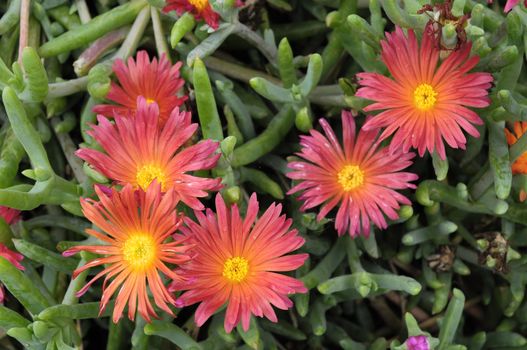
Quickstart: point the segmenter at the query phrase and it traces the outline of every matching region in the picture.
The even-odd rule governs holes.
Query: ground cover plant
[[[524,64],[527,42],[527,10],[523,1],[321,0],[8,0],[0,2],[0,349],[314,349],[393,350],[527,349],[527,254],[527,78]]]

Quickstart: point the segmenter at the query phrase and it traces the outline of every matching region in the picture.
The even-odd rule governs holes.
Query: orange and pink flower
[[[216,197],[216,214],[209,209],[204,212],[194,211],[198,222],[185,218],[185,225],[180,230],[182,234],[193,246],[189,252],[191,259],[188,263],[180,267],[179,274],[186,278],[186,282],[174,281],[169,290],[186,290],[177,300],[178,307],[200,303],[195,314],[195,321],[198,326],[203,325],[210,316],[223,305],[228,304],[224,321],[225,330],[229,332],[240,322],[246,331],[249,327],[251,314],[277,322],[277,317],[272,306],[285,310],[294,305],[287,295],[295,293],[305,293],[307,290],[301,281],[280,273],[294,270],[301,266],[307,258],[307,254],[285,255],[299,248],[304,244],[304,239],[299,236],[296,229],[290,229],[292,221],[281,214],[281,205],[272,204],[259,219],[256,219],[260,208],[255,193],[250,198],[245,219],[241,218],[238,207],[234,204],[229,210],[219,193]]]
[[[397,27],[394,33],[386,33],[386,39],[381,42],[382,49],[381,57],[391,73],[392,79],[377,73],[361,73],[357,75],[361,87],[355,95],[376,102],[364,108],[366,112],[379,110],[383,111],[372,118],[363,126],[364,131],[379,128],[385,128],[380,137],[381,141],[393,135],[390,146],[391,150],[402,149],[406,152],[412,147],[417,149],[421,157],[426,151],[437,152],[442,159],[446,158],[445,148],[443,140],[451,147],[464,149],[466,142],[463,130],[475,137],[479,137],[479,132],[472,124],[483,124],[479,116],[467,107],[483,108],[489,105],[488,90],[491,86],[493,79],[491,74],[482,72],[468,73],[480,61],[478,56],[470,57],[471,43],[463,44],[459,50],[451,52],[444,61],[439,62],[439,49],[435,47],[433,38],[429,31],[425,31],[421,46],[412,30],[408,30],[408,35],[404,34],[402,29]]]
[[[125,117],[115,114],[115,123],[111,123],[108,119],[102,116],[98,116],[98,123],[89,133],[104,149],[105,153],[92,149],[85,148],[77,151],[77,155],[86,161],[102,174],[122,185],[131,184],[135,188],[146,190],[154,179],[160,183],[163,191],[173,188],[180,200],[192,208],[200,210],[204,208],[198,198],[207,196],[207,191],[215,191],[221,188],[221,179],[214,179],[194,176],[187,173],[194,171],[210,169],[215,166],[220,156],[217,152],[218,143],[211,140],[206,140],[180,150],[196,131],[198,125],[191,122],[191,112],[183,112],[176,108],[170,115],[165,124],[161,124],[157,122],[160,117],[159,110],[156,103],[148,103],[141,96],[138,100],[138,108],[134,117]]]
[[[159,106],[161,123],[164,123],[174,108],[182,105],[187,98],[187,96],[177,96],[184,84],[184,80],[180,76],[181,61],[173,66],[163,54],[158,62],[155,57],[151,63],[145,50],[137,52],[136,62],[131,56],[128,60],[127,65],[121,60],[116,60],[113,66],[113,70],[118,80],[118,84],[112,83],[107,99],[115,103],[98,105],[93,108],[94,112],[108,117],[112,117],[116,114],[127,116],[134,113],[137,108],[138,97],[143,96],[149,104],[154,102]]]
[[[203,19],[212,29],[217,29],[219,25],[219,21],[220,17],[218,13],[214,11],[210,4],[208,0],[168,0],[166,5],[163,10],[165,12],[169,12],[175,10],[179,16],[187,12],[192,14],[195,18],[197,20]]]
[[[388,226],[384,215],[393,220],[397,219],[400,204],[410,205],[411,201],[396,191],[416,187],[409,182],[416,180],[418,175],[401,171],[412,164],[413,153],[404,153],[400,150],[392,152],[385,148],[380,147],[377,130],[360,131],[357,137],[355,123],[351,112],[342,111],[343,135],[343,147],[339,142],[331,127],[325,119],[320,119],[320,124],[326,136],[313,129],[308,136],[301,136],[301,152],[296,154],[306,161],[292,161],[287,166],[293,170],[286,175],[299,183],[290,190],[288,194],[302,192],[299,198],[303,203],[301,211],[322,205],[316,220],[321,220],[334,208],[339,206],[336,216],[335,227],[340,236],[347,231],[353,238],[359,235],[370,236],[370,221],[383,230]]]
[[[88,234],[102,241],[102,245],[76,246],[64,252],[65,257],[84,251],[102,255],[74,271],[73,278],[77,277],[81,272],[96,266],[106,265],[104,269],[96,274],[77,294],[78,297],[82,296],[94,282],[106,274],[100,305],[100,314],[104,311],[113,295],[117,292],[112,320],[116,324],[121,317],[125,308],[128,304],[128,318],[133,320],[137,310],[142,317],[150,323],[151,317],[157,317],[149,298],[147,288],[149,289],[157,306],[169,314],[174,315],[168,305],[175,305],[175,300],[163,283],[160,272],[177,282],[181,277],[166,264],[177,265],[185,262],[189,259],[185,253],[188,248],[182,241],[170,239],[182,222],[180,215],[175,210],[178,200],[173,190],[162,193],[159,184],[154,183],[145,191],[136,191],[129,184],[119,192],[113,190],[109,196],[98,187],[94,188],[101,202],[81,198],[81,204],[85,217],[98,227],[102,232],[91,229],[85,230]]]

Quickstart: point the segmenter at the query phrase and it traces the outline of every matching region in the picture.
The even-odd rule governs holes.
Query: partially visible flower
[[[493,80],[491,73],[468,73],[480,61],[478,56],[469,57],[472,45],[468,42],[452,53],[439,64],[439,49],[434,46],[434,38],[426,31],[420,46],[413,31],[408,29],[408,35],[404,34],[402,29],[397,27],[394,33],[386,33],[386,39],[381,42],[382,51],[381,55],[393,78],[388,78],[377,73],[361,73],[357,74],[361,87],[355,95],[376,102],[364,108],[366,112],[377,110],[383,111],[372,118],[363,126],[364,131],[380,128],[385,128],[380,137],[381,141],[393,134],[390,146],[391,150],[402,149],[405,153],[412,147],[417,149],[421,157],[426,151],[437,152],[442,159],[446,158],[444,140],[452,148],[465,148],[466,140],[463,130],[476,138],[480,134],[473,124],[483,124],[478,115],[467,107],[483,108],[489,105],[488,90]]]
[[[378,130],[368,131],[361,130],[356,138],[355,122],[351,112],[342,111],[343,133],[343,147],[339,142],[331,127],[325,119],[319,119],[326,136],[313,129],[308,136],[301,136],[302,151],[296,155],[306,160],[290,162],[287,166],[293,170],[286,175],[300,182],[287,193],[303,192],[299,197],[303,203],[301,211],[322,205],[316,220],[324,218],[335,206],[339,205],[334,226],[340,236],[347,232],[353,237],[360,235],[368,236],[370,231],[370,221],[383,230],[387,225],[384,214],[393,220],[397,219],[400,204],[412,204],[408,199],[395,190],[414,188],[416,186],[408,182],[418,179],[416,174],[401,171],[412,164],[413,153],[404,153],[400,150],[390,151],[386,148],[379,148]]]
[[[299,248],[304,244],[304,239],[299,236],[296,229],[290,229],[292,221],[281,214],[281,205],[272,204],[258,220],[257,218],[259,206],[255,193],[250,198],[245,219],[241,219],[238,207],[234,205],[229,209],[219,193],[216,197],[216,214],[209,209],[205,212],[195,211],[197,223],[185,217],[185,226],[180,229],[183,236],[193,243],[191,260],[180,268],[179,272],[188,282],[175,281],[171,286],[170,290],[188,290],[177,299],[177,306],[185,306],[200,302],[195,314],[195,323],[200,326],[218,309],[226,303],[227,307],[224,323],[225,330],[229,332],[240,322],[246,331],[249,327],[251,314],[277,322],[277,317],[272,306],[285,310],[293,305],[288,295],[296,293],[305,293],[307,290],[302,282],[279,272],[294,270],[301,266],[307,258],[307,254],[285,255]]]
[[[412,336],[408,338],[406,342],[407,350],[430,350],[430,349],[427,337],[423,335],[419,335],[421,336]]]
[[[174,10],[180,15],[186,12],[190,13],[198,20],[203,19],[212,29],[217,29],[219,25],[219,14],[213,10],[208,0],[167,0],[167,4],[162,11],[169,12]]]
[[[13,224],[17,222],[21,219],[19,210],[11,208],[4,206],[0,206],[0,217],[2,217],[6,222],[9,225]]]
[[[89,133],[102,147],[106,153],[86,148],[78,150],[76,154],[89,163],[99,172],[120,184],[131,184],[136,188],[146,190],[155,178],[160,183],[163,191],[174,189],[180,200],[192,208],[200,210],[204,208],[198,198],[207,196],[207,191],[214,191],[220,189],[221,179],[215,179],[193,176],[187,172],[214,168],[220,156],[216,151],[218,147],[218,143],[211,140],[206,140],[180,150],[183,145],[189,140],[199,126],[191,121],[191,112],[183,112],[176,108],[171,114],[164,125],[157,123],[159,117],[159,111],[156,103],[149,104],[141,97],[137,101],[138,107],[134,117],[123,117],[115,114],[115,125],[103,116],[98,116],[98,123]]]
[[[527,130],[527,122],[514,122],[513,128],[513,132],[509,131],[506,127],[505,132],[507,143],[511,146],[515,144],[518,140]],[[512,165],[512,170],[513,174],[527,174],[527,152],[524,152],[516,159]]]
[[[162,55],[159,61],[155,58],[150,62],[148,55],[145,50],[137,53],[136,62],[131,56],[128,60],[127,65],[120,59],[115,61],[113,68],[118,80],[118,84],[113,82],[106,98],[116,104],[105,104],[94,106],[93,111],[111,118],[115,113],[126,117],[137,109],[138,96],[143,96],[149,104],[154,102],[159,106],[161,123],[164,123],[174,108],[182,105],[187,96],[178,96],[178,93],[184,84],[184,80],[180,76],[180,68],[183,63],[179,62],[172,66],[166,57]]]
[[[74,271],[72,278],[76,278],[82,272],[93,267],[104,265],[104,269],[96,274],[76,295],[80,298],[94,282],[106,274],[100,305],[100,314],[104,311],[113,295],[117,292],[112,320],[115,324],[121,317],[124,309],[128,304],[128,318],[133,320],[137,311],[148,322],[157,315],[152,306],[146,289],[149,288],[155,303],[159,308],[172,315],[169,305],[174,305],[175,301],[164,285],[160,275],[162,273],[172,279],[181,280],[180,276],[168,267],[167,264],[180,264],[187,261],[188,257],[185,253],[188,248],[179,240],[170,239],[182,221],[175,209],[178,202],[176,196],[172,190],[162,195],[159,184],[154,183],[145,191],[136,191],[128,184],[120,192],[113,190],[111,196],[106,195],[99,187],[94,188],[101,202],[81,198],[81,205],[85,216],[103,232],[86,229],[88,234],[102,241],[105,245],[76,246],[64,252],[63,256],[70,256],[81,251],[86,251],[104,256],[92,260]]]
[[[520,2],[520,0],[507,0],[507,1],[504,8],[504,12],[506,13],[510,12],[513,8],[513,7],[517,6]],[[527,0],[524,0],[524,6],[526,6],[527,8]],[[492,0],[488,0],[488,3],[491,4],[494,2]]]
[[[20,270],[24,270],[25,268],[19,263],[23,260],[24,256],[22,254],[12,251],[6,247],[3,243],[0,243],[0,256],[1,256],[7,260],[13,265]],[[0,304],[4,302],[5,298],[5,293],[3,285],[0,284]]]

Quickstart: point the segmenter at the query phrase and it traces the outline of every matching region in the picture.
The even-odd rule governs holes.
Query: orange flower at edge
[[[155,304],[170,315],[174,315],[168,305],[175,305],[175,300],[164,285],[160,275],[161,272],[173,280],[181,280],[180,276],[165,264],[177,265],[187,261],[188,257],[184,252],[189,248],[180,241],[166,241],[175,232],[182,221],[175,209],[178,201],[172,189],[163,195],[159,185],[155,180],[146,191],[136,191],[128,184],[119,192],[112,189],[110,194],[106,194],[104,190],[96,186],[95,190],[101,202],[88,199],[80,199],[84,215],[103,232],[87,229],[88,234],[102,241],[105,245],[76,246],[62,253],[66,257],[84,251],[104,255],[104,257],[94,259],[75,271],[71,278],[75,278],[82,272],[93,267],[105,265],[104,269],[98,273],[77,293],[78,297],[82,296],[96,280],[106,274],[100,305],[100,314],[106,308],[111,297],[117,293],[112,321],[116,324],[128,304],[128,318],[134,320],[136,309],[147,322],[157,315],[152,306],[148,295],[147,288],[151,291]]]
[[[527,131],[527,122],[515,122],[513,126],[513,132],[512,132],[505,128],[506,140],[507,138],[507,143],[511,146],[516,143],[521,136]],[[527,174],[527,152],[524,152],[512,165],[512,170],[513,174]]]

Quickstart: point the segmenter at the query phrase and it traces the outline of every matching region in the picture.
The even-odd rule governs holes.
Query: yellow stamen
[[[157,101],[153,100],[155,99],[148,98],[146,100],[147,105],[149,105]]]
[[[364,173],[359,166],[353,165],[345,165],[342,169],[337,175],[339,183],[345,191],[350,191],[360,186],[364,183]]]
[[[224,262],[223,276],[233,282],[240,282],[244,280],[248,274],[249,266],[247,259],[240,257],[234,257],[226,260],[225,264]]]
[[[193,6],[200,12],[204,10],[208,4],[208,0],[188,0],[189,4]]]
[[[436,101],[436,97],[438,94],[431,85],[425,83],[419,85],[414,91],[414,103],[415,107],[423,111],[426,111],[430,109],[435,105]]]
[[[137,171],[136,178],[137,183],[142,189],[146,191],[151,182],[155,179],[161,184],[162,189],[164,189],[166,181],[166,176],[164,171],[160,167],[153,165],[145,165]]]
[[[155,260],[157,254],[156,243],[153,237],[149,235],[141,233],[138,233],[130,236],[125,242],[122,248],[123,259],[131,266],[133,270],[138,270],[143,271],[151,267]]]

